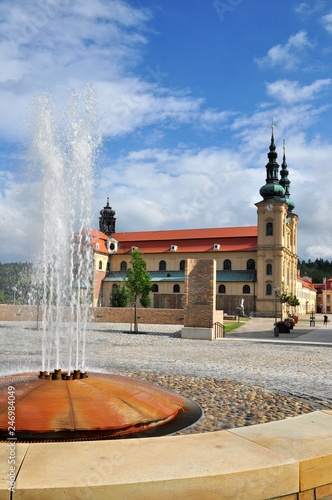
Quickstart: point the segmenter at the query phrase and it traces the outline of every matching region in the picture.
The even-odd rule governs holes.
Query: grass
[[[239,327],[245,323],[243,322],[244,321],[240,322],[229,321],[225,320],[224,323],[224,333],[226,334],[235,329]]]

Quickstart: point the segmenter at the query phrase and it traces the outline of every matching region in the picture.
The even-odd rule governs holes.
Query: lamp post
[[[275,323],[274,332],[274,336],[277,337],[279,336],[279,330],[277,324],[278,320],[277,315],[277,303],[279,288],[278,286],[274,286],[273,289],[275,293]]]

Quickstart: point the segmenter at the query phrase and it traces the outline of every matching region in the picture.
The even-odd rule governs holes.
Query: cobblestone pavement
[[[190,340],[180,338],[179,326],[140,325],[145,333],[127,333],[130,325],[95,323],[90,325],[87,340],[87,371],[104,371],[138,377],[171,389],[195,400],[203,407],[206,417],[193,428],[183,432],[199,432],[252,424],[285,418],[326,407],[332,408],[332,349],[328,346],[298,343],[284,343],[237,339],[216,341]],[[0,322],[0,375],[29,371],[38,371],[41,367],[41,332],[36,330],[34,323]]]

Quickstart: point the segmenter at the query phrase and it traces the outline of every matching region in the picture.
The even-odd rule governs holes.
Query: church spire
[[[280,184],[284,189],[285,193],[284,197],[282,197],[282,201],[283,201],[288,204],[288,211],[291,212],[295,208],[295,204],[294,202],[290,197],[290,183],[291,183],[288,177],[289,172],[287,166],[285,150],[285,140],[283,140],[283,161],[281,170],[280,175],[281,175]]]
[[[115,232],[115,224],[116,220],[115,216],[115,212],[109,204],[109,196],[107,196],[107,202],[105,207],[100,211],[99,224],[99,230],[105,234],[106,236],[111,237]]]
[[[269,152],[267,155],[269,160],[266,166],[266,184],[260,188],[260,195],[266,200],[283,197],[285,193],[284,187],[279,183],[279,165],[276,160],[278,156],[275,145],[274,140],[274,126],[272,123],[271,145],[270,143]]]

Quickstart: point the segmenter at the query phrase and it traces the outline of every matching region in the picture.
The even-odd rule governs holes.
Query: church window
[[[218,292],[221,293],[226,293],[226,289],[225,285],[221,284],[220,286],[219,284]]]
[[[102,267],[102,261],[99,261],[99,268],[101,271]]]
[[[173,292],[175,293],[179,293],[180,291],[180,286],[177,284],[176,283],[173,287]]]
[[[159,270],[161,271],[165,271],[166,269],[166,262],[163,260],[162,259],[159,263]]]
[[[185,269],[185,260],[181,260],[180,263],[180,270],[184,271]]]
[[[152,292],[158,292],[159,290],[159,288],[157,284],[153,284],[152,287]]]
[[[118,286],[117,284],[113,284],[112,287],[113,290],[119,287]]]
[[[223,264],[223,269],[226,270],[231,270],[231,261],[228,259],[226,259]]]
[[[268,222],[266,226],[266,235],[268,236],[273,235],[273,226],[272,222]]]
[[[250,286],[248,285],[244,285],[243,288],[243,294],[249,294],[250,292]]]
[[[267,284],[266,289],[266,295],[272,295],[272,288],[271,284]]]
[[[249,259],[247,262],[247,270],[254,270],[255,268],[255,261],[253,259]]]
[[[122,271],[126,271],[127,269],[127,263],[126,261],[122,261],[120,265],[120,270]]]
[[[272,275],[272,264],[268,263],[266,267],[266,274],[268,275]]]

